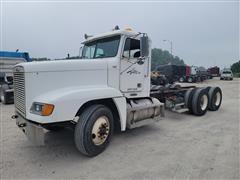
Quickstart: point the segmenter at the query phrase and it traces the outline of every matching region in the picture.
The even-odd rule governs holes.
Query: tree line
[[[238,62],[234,63],[231,65],[231,69],[233,73],[235,76],[240,77],[240,59]]]
[[[153,48],[151,52],[152,62],[152,70],[156,69],[159,65],[164,65],[168,64],[177,65],[185,65],[184,60],[180,58],[177,56],[172,55],[169,51],[160,49],[158,48],[154,48],[154,50]]]

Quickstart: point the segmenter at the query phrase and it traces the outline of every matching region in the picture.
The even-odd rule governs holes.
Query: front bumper
[[[227,80],[232,80],[234,78],[232,77],[221,77],[222,79]]]
[[[16,119],[16,124],[22,131],[27,137],[30,141],[34,143],[35,145],[40,146],[44,145],[44,129],[39,125],[33,123],[23,117],[18,113],[15,113],[17,114],[11,117],[14,119]]]

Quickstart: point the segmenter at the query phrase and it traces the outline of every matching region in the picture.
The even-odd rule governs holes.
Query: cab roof
[[[86,39],[86,40],[81,43],[83,44],[93,41],[104,38],[113,36],[118,35],[134,36],[138,34],[138,33],[128,30],[112,30],[114,31],[106,32],[101,34],[95,35]]]

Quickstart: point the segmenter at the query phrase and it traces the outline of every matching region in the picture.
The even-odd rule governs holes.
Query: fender
[[[105,86],[84,86],[86,87],[78,86],[74,86],[76,87],[71,87],[58,89],[41,95],[33,99],[32,103],[35,102],[39,102],[52,104],[55,106],[53,113],[49,116],[41,116],[37,115],[27,112],[27,119],[34,119],[36,122],[44,124],[45,123],[59,122],[66,121],[74,119],[77,112],[82,105],[89,101],[94,100],[109,98],[113,98],[115,104],[119,112],[121,124],[121,129],[124,128],[125,130],[126,118],[126,100],[120,91],[111,87]]]

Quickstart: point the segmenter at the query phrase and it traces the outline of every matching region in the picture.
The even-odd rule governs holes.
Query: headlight
[[[54,105],[50,104],[35,102],[32,105],[32,106],[30,110],[31,113],[36,114],[43,116],[47,116],[51,115],[54,109]]]

